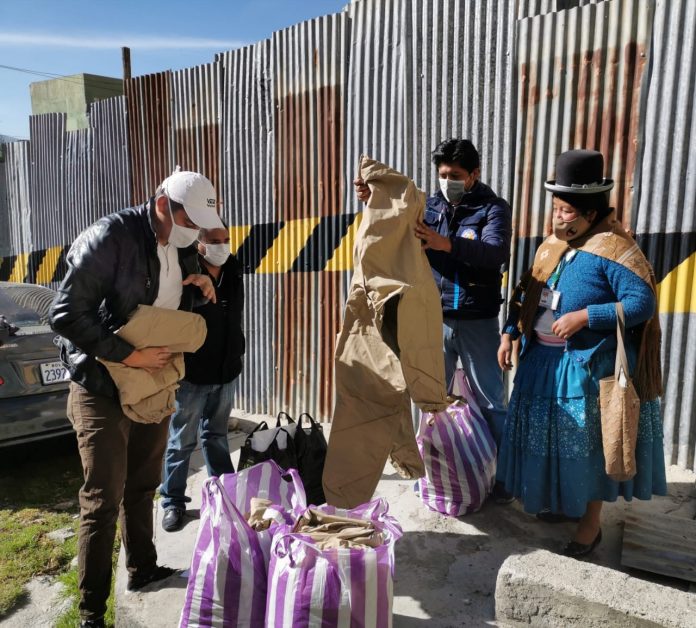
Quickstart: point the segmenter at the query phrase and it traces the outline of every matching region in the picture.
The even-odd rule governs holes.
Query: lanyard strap
[[[565,268],[570,262],[575,257],[576,251],[572,251],[567,254],[562,259],[554,271],[549,278],[547,284],[550,288],[554,291],[562,273]]]
[[[623,369],[624,377],[629,378],[628,361],[625,349],[625,322],[622,302],[617,302],[615,305],[617,321],[617,326],[616,330],[617,338],[617,346],[615,364],[615,370],[614,374],[617,381],[620,381],[621,372]]]

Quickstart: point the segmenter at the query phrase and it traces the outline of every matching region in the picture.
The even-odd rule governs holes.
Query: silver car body
[[[10,323],[19,328],[17,332],[9,337],[5,334],[0,349],[0,447],[41,439],[68,433],[72,430],[66,415],[68,387],[68,373],[60,359],[59,350],[54,341],[56,335],[48,325],[48,310],[55,294],[53,290],[37,285],[0,282],[0,313]]]

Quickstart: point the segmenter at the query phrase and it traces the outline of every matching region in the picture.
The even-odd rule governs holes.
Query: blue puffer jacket
[[[432,250],[426,251],[437,284],[440,289],[443,313],[446,318],[470,319],[480,319],[496,317],[499,312],[501,299],[502,268],[508,264],[512,229],[510,208],[507,202],[498,196],[486,185],[478,181],[458,206],[453,207],[446,200],[440,190],[427,199],[424,222],[431,228],[451,239],[453,250],[449,253]]]

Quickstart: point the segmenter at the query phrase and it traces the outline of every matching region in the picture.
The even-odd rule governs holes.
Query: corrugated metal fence
[[[649,24],[652,11],[650,3],[639,0],[625,0],[587,4],[580,8],[530,17],[518,21],[518,87],[515,185],[516,231],[518,235],[513,252],[513,276],[517,276],[527,268],[531,256],[545,234],[550,232],[550,201],[542,184],[553,171],[556,156],[569,148],[590,147],[601,150],[605,158],[605,165],[615,180],[611,201],[626,224],[630,224],[630,218],[640,117],[641,85],[650,33]]]
[[[99,213],[108,214],[130,205],[130,170],[128,156],[128,131],[126,121],[125,96],[120,96],[96,102],[91,105],[90,120],[93,134],[92,185],[93,194],[92,201]]]
[[[294,416],[305,411],[324,417],[330,416],[333,404],[333,341],[339,330],[342,296],[346,288],[346,273],[324,270],[350,220],[343,216],[345,111],[344,94],[348,64],[349,19],[345,13],[308,21],[275,34],[270,41],[274,84],[275,190],[276,222],[283,225],[273,244],[257,269],[261,273],[271,272],[278,275],[275,300],[276,375],[274,385],[278,408],[288,409]]]
[[[2,254],[5,259],[12,259],[19,254],[31,251],[32,247],[31,237],[29,193],[29,142],[22,141],[7,144],[3,146],[2,178],[0,180],[0,199],[0,206],[5,212],[0,218],[1,224],[9,230],[2,236],[3,249]],[[7,270],[10,264],[4,261],[2,266]]]
[[[693,469],[696,445],[694,252],[696,248],[694,224],[696,137],[694,115],[696,63],[696,7],[685,0],[520,0],[516,3],[473,0],[354,0],[343,12],[296,25],[254,45],[218,55],[211,65],[135,78],[126,83],[126,96],[92,106],[90,130],[66,134],[62,115],[32,117],[31,142],[7,144],[1,174],[0,226],[9,228],[9,237],[0,238],[3,256],[0,278],[50,282],[61,276],[61,254],[79,230],[99,215],[145,199],[176,164],[203,172],[219,185],[223,214],[230,223],[232,245],[246,268],[247,307],[245,316],[248,350],[237,404],[251,411],[307,410],[325,419],[330,416],[333,396],[333,347],[352,265],[351,249],[360,209],[351,187],[360,154],[365,152],[407,173],[423,188],[432,190],[437,181],[428,156],[437,143],[450,136],[470,137],[482,152],[482,178],[512,203],[516,233],[510,274],[513,279],[529,264],[535,247],[548,231],[550,202],[542,187],[559,153],[570,147],[598,148],[606,155],[608,172],[617,181],[612,200],[657,269],[664,331],[666,453],[670,461]]]
[[[247,342],[244,373],[240,379],[239,405],[252,411],[274,407],[276,366],[274,350],[276,346],[274,297],[279,279],[275,273],[255,274],[255,270],[278,233],[276,208],[273,199],[274,171],[274,103],[270,39],[255,45],[226,53],[217,60],[222,66],[222,104],[221,108],[222,150],[220,155],[223,213],[230,222],[232,250],[236,252],[246,271],[244,323]]]
[[[655,10],[649,56],[649,75],[645,111],[640,122],[641,145],[635,181],[633,225],[642,248],[654,265],[660,290],[659,301],[663,334],[663,362],[666,388],[663,403],[666,455],[671,462],[696,470],[696,142],[696,3],[658,0]]]

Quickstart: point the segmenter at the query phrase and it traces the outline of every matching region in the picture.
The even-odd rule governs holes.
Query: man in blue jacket
[[[510,205],[480,181],[480,158],[477,150],[468,139],[449,139],[438,145],[431,156],[438,173],[440,189],[427,199],[423,222],[416,224],[415,235],[422,241],[441,295],[444,321],[444,350],[447,381],[451,381],[459,359],[497,442],[501,438],[506,411],[502,373],[497,363],[497,351],[500,341],[498,317],[501,303],[502,268],[509,262],[512,229]],[[370,194],[369,188],[359,179],[354,182],[359,200],[366,201]]]

